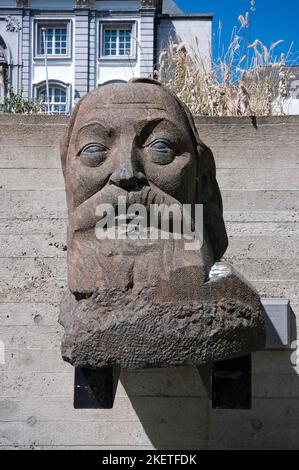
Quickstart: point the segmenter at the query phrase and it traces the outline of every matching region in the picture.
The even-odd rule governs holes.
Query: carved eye
[[[150,145],[151,153],[151,157],[153,162],[158,164],[161,165],[165,165],[170,163],[174,160],[175,156],[175,153],[169,141],[163,139],[159,139],[155,141]]]
[[[93,144],[85,147],[82,151],[80,155],[81,160],[85,165],[90,167],[94,167],[98,166],[104,162],[106,158],[106,154],[107,148],[102,145],[98,144]]]

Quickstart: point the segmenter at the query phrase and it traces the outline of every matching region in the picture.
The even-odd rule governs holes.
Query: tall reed
[[[250,9],[245,14],[238,17],[239,27],[234,27],[229,45],[225,50],[221,42],[222,25],[219,23],[218,34],[218,55],[215,60],[210,52],[208,59],[202,57],[197,37],[192,39],[192,43],[187,45],[182,43],[179,37],[169,38],[167,47],[161,51],[155,70],[155,78],[166,84],[170,89],[177,93],[180,99],[188,105],[194,114],[214,116],[269,115],[274,112],[283,114],[283,104],[288,95],[288,82],[291,77],[289,70],[286,66],[286,58],[284,54],[278,57],[275,53],[275,48],[284,41],[280,40],[273,43],[268,47],[257,39],[250,43],[248,39],[248,29],[250,24],[252,13],[255,9],[255,0],[250,0]]]

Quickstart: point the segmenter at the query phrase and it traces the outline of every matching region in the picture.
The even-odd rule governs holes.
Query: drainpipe
[[[48,104],[48,108],[47,112],[49,115],[50,111],[49,94],[49,87],[48,72],[47,53],[47,45],[46,32],[46,28],[44,27],[42,28],[41,28],[43,36],[44,47],[45,57],[45,62],[46,80],[46,101]]]

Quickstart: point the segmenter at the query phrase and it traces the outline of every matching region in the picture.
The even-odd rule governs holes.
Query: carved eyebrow
[[[158,118],[148,120],[144,120],[140,121],[134,126],[137,133],[139,133],[140,137],[144,139],[148,138],[151,133],[155,130],[155,128],[159,126],[159,124],[164,123],[169,127],[174,128],[179,135],[181,134],[180,130],[176,124],[168,119],[166,119],[162,117]]]
[[[177,135],[183,135],[180,129],[176,123],[165,117],[160,115],[159,117],[154,118],[142,119],[134,123],[134,127],[135,131],[144,142],[155,129],[159,124],[164,123],[170,128],[175,129]],[[92,121],[83,125],[77,132],[76,143],[77,151],[79,146],[80,140],[83,136],[89,133],[95,132],[96,130],[100,130],[106,134],[115,135],[116,131],[111,125],[107,125],[99,121]]]
[[[109,133],[113,131],[113,128],[110,126],[106,126],[105,123],[101,123],[100,121],[93,121],[83,125],[77,132],[77,136],[79,136],[79,134],[85,130],[88,130],[88,128],[93,127],[97,127],[104,131]]]
[[[149,133],[162,122],[164,121],[164,118],[160,117],[160,118],[149,119],[145,119],[141,120],[134,124],[134,128],[137,133],[142,134],[145,132],[145,133]]]
[[[105,134],[106,136],[111,137],[114,135],[115,131],[111,126],[106,126],[105,124],[98,121],[92,121],[85,124],[78,130],[75,140],[75,147],[77,155],[82,148],[83,144],[86,144],[88,140],[93,140],[97,142],[96,135],[99,131]],[[99,138],[100,141],[100,135]]]

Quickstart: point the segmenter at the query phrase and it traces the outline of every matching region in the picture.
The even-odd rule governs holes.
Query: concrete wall
[[[40,116],[25,117],[0,115],[0,216],[1,220],[0,237],[0,345],[5,347],[5,364],[0,365],[0,447],[5,448],[95,448],[113,449],[154,448],[299,448],[299,380],[295,351],[262,351],[253,355],[253,406],[251,410],[212,410],[203,381],[195,368],[185,367],[169,370],[150,370],[135,372],[122,372],[113,410],[74,410],[72,405],[73,391],[73,368],[61,360],[59,348],[62,329],[57,323],[58,305],[66,284],[65,236],[66,224],[65,196],[58,152],[58,141],[68,118]],[[202,139],[213,148],[218,168],[218,177],[224,201],[225,218],[231,244],[226,256],[258,289],[261,295],[289,297],[294,312],[299,316],[298,285],[298,246],[299,116],[257,119],[255,124],[248,118],[198,118],[197,123]],[[293,316],[292,333],[296,338],[296,322]]]

